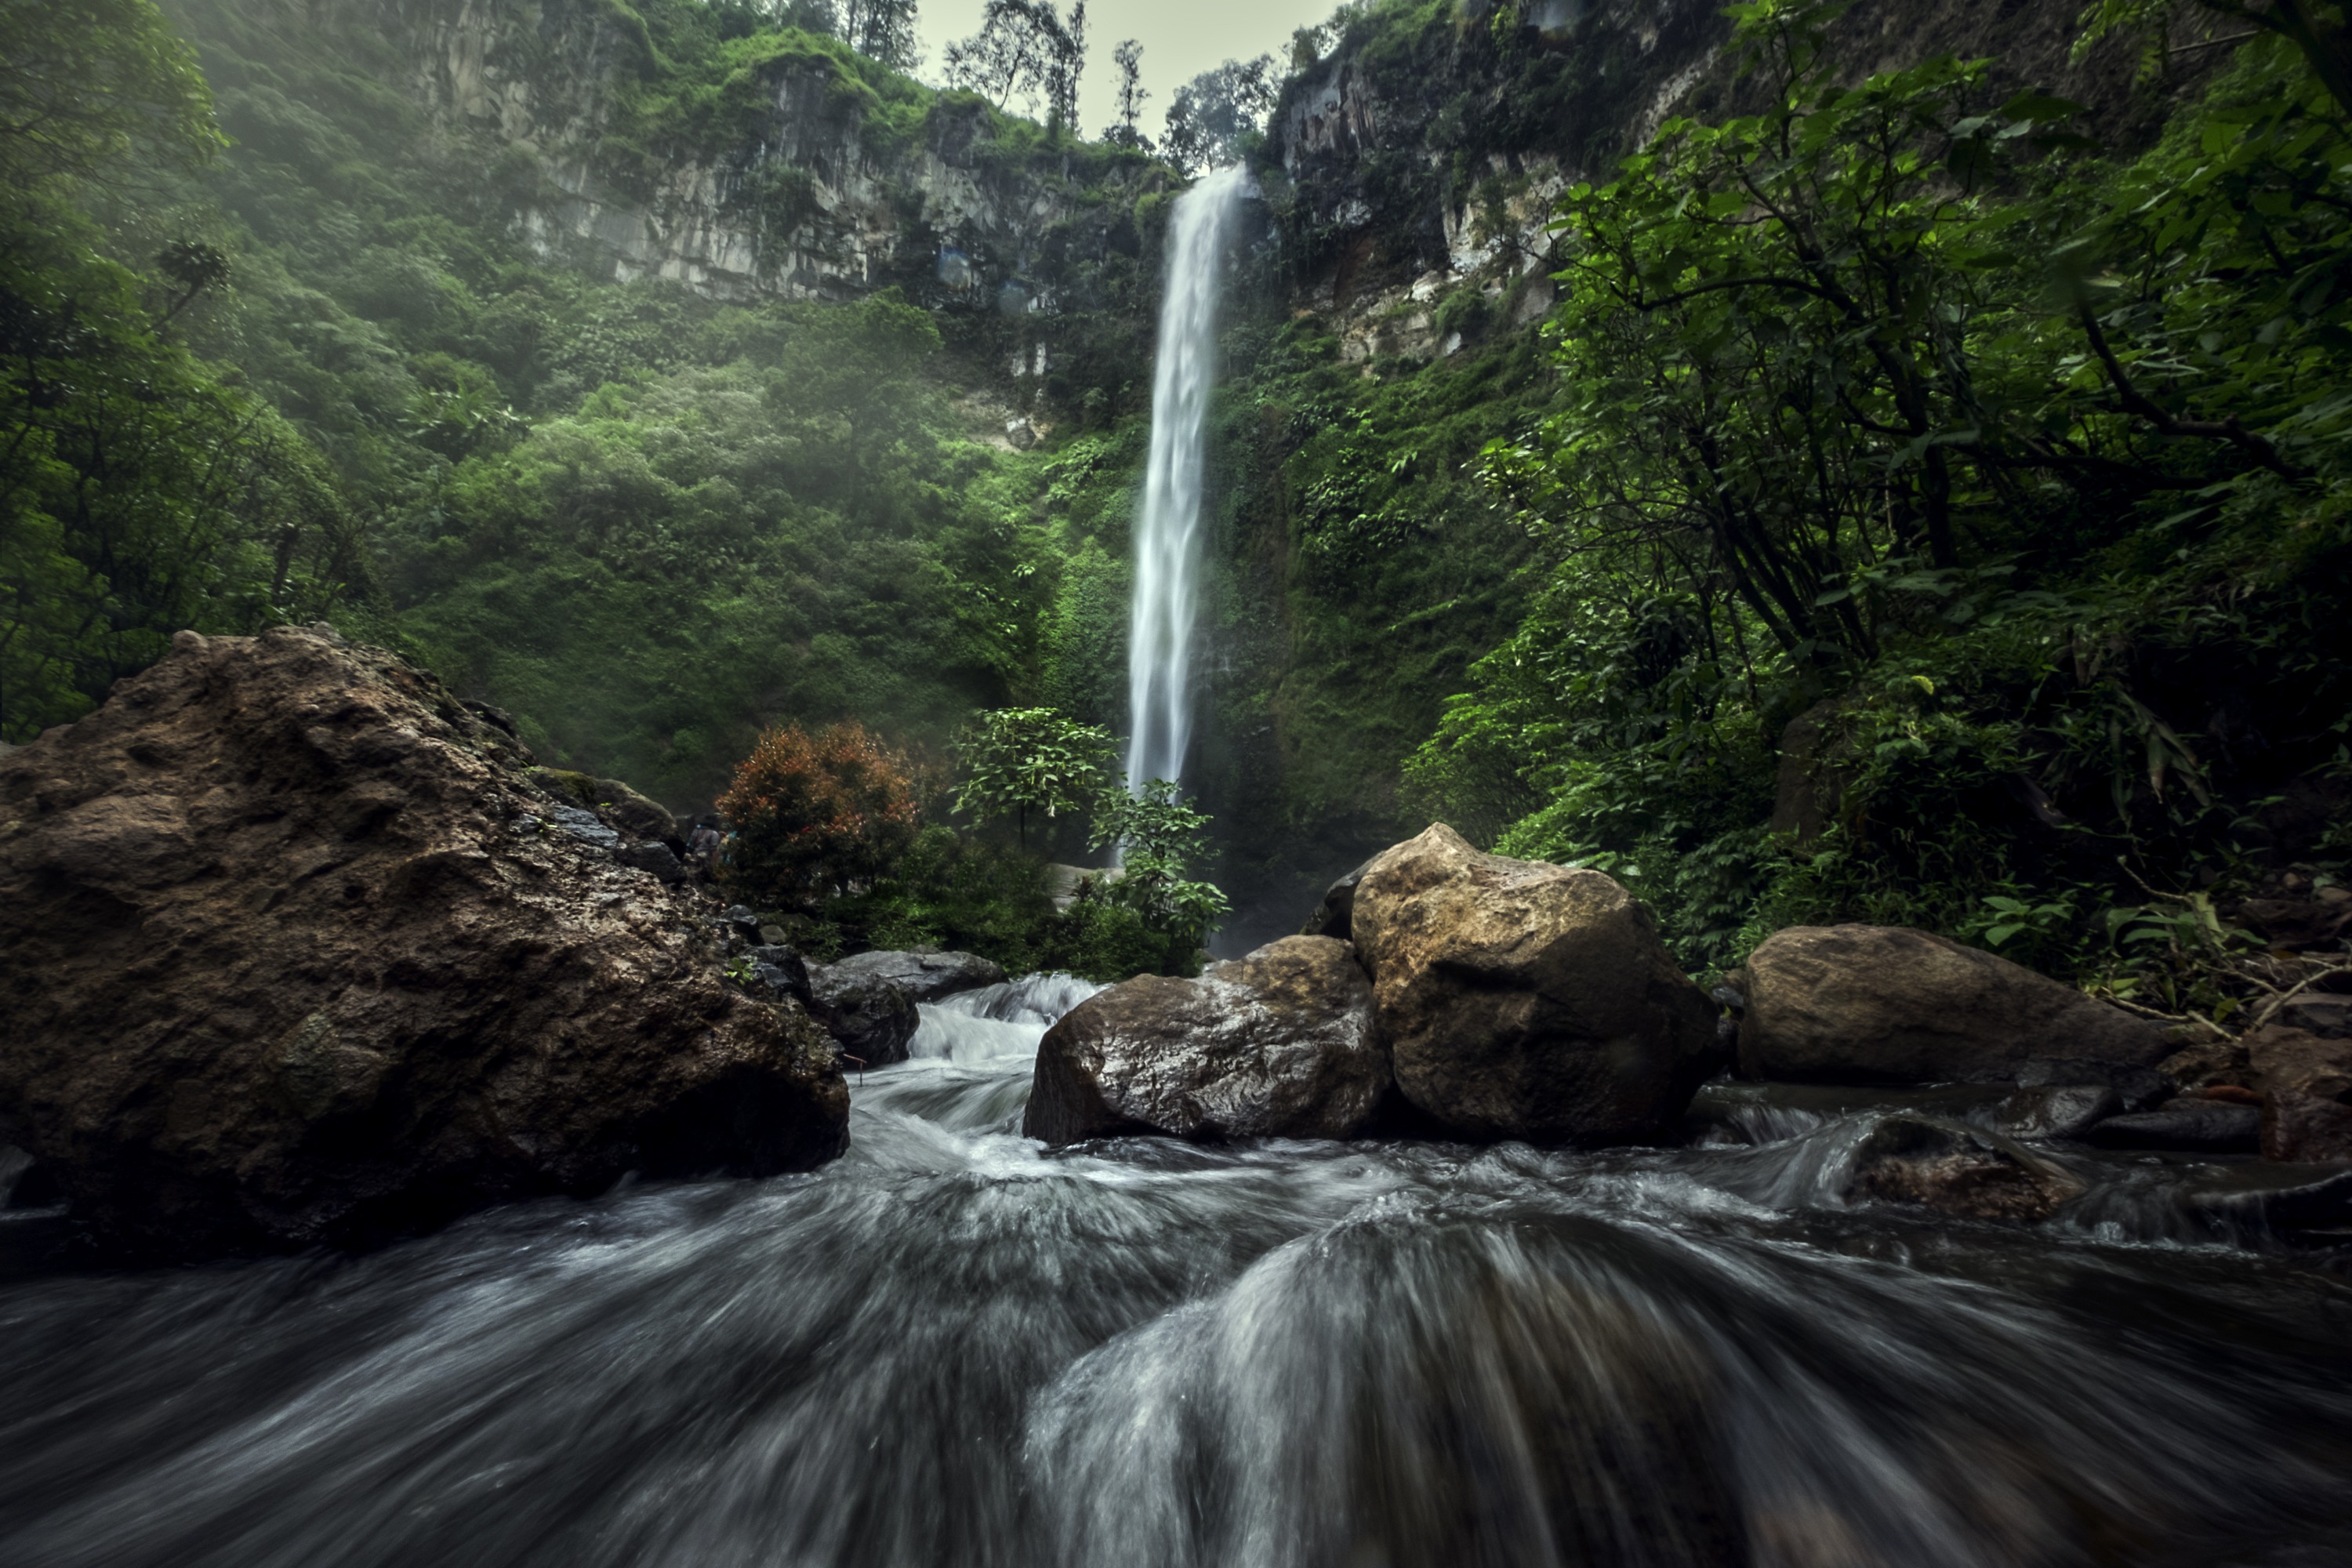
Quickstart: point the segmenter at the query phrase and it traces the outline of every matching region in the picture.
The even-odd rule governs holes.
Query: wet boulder
[[[1757,1078],[1888,1084],[2012,1080],[2035,1058],[2059,1058],[2130,1067],[2150,1067],[2175,1048],[2169,1031],[1998,956],[1926,931],[1896,927],[1843,925],[1784,929],[1759,946],[1745,963],[1739,984],[1748,1002],[1739,1030],[1738,1057],[1741,1073]]]
[[[2263,1153],[2273,1161],[2316,1163],[2352,1162],[2352,1041],[2274,1023],[2247,1036],[2243,1042],[2251,1080],[2261,1095]]]
[[[865,1067],[878,1067],[907,1060],[909,1044],[920,1022],[915,1003],[889,980],[841,964],[810,964],[805,967],[808,1011],[845,1054]]]
[[[1371,991],[1348,944],[1327,937],[1285,937],[1238,960],[1211,965],[1197,981],[1141,975],[1083,1001],[1049,1030],[1040,1047],[1023,1131],[1053,1145],[1138,1131],[1200,1140],[1265,1137],[1342,1139],[1364,1130],[1389,1084],[1389,1062],[1377,1026]]]
[[[843,959],[833,967],[837,970],[878,979],[895,986],[915,1004],[931,1002],[947,995],[1004,983],[1008,977],[1000,964],[970,952],[915,950],[866,952]]]
[[[2060,1166],[2007,1137],[1957,1121],[1901,1114],[1885,1118],[1868,1134],[1855,1153],[1853,1187],[1857,1194],[1883,1201],[1916,1205],[1965,1218],[2033,1221],[2047,1218],[2059,1205],[2084,1192],[2084,1184]]]
[[[623,1174],[763,1173],[810,1167],[842,1152],[847,1096],[824,1038],[803,1015],[732,990],[689,901],[588,837],[562,829],[509,734],[467,710],[429,673],[317,628],[281,628],[253,638],[181,636],[163,662],[119,684],[100,710],[0,760],[0,1134],[53,1171],[77,1217],[126,1247],[184,1256],[363,1240],[424,1228],[484,1205],[541,1194],[595,1193]]]
[[[1553,1142],[1606,1143],[1647,1136],[1675,1121],[1716,1063],[1716,1008],[1672,962],[1646,908],[1603,873],[1483,854],[1442,824],[1381,854],[1365,872],[1352,900],[1352,930],[1373,988],[1400,1093],[1414,1107],[1458,1136]]]

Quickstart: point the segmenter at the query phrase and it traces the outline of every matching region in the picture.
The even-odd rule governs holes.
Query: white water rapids
[[[515,1204],[384,1250],[132,1272],[41,1252],[63,1221],[0,1217],[0,1564],[26,1568],[2322,1568],[2352,1561],[2352,1296],[2338,1267],[2256,1233],[2231,1238],[2180,1197],[2229,1168],[2079,1155],[2095,1194],[2075,1219],[2032,1227],[1956,1221],[1844,1196],[1854,1143],[1898,1094],[1710,1085],[1702,1135],[1674,1146],[1580,1152],[1402,1141],[1200,1146],[1146,1137],[1052,1151],[1018,1135],[1038,1037],[1093,986],[1036,975],[924,1007],[916,1058],[856,1080],[849,1154],[801,1176],[626,1186],[595,1201]]]
[[[1129,688],[1130,742],[1126,766],[1131,789],[1153,779],[1179,780],[1191,742],[1193,648],[1202,569],[1201,522],[1207,405],[1213,381],[1220,284],[1232,220],[1251,187],[1246,171],[1235,167],[1208,175],[1179,198],[1172,214],[1168,244],[1165,289],[1158,329],[1150,442],[1143,508],[1137,525],[1130,619]]]

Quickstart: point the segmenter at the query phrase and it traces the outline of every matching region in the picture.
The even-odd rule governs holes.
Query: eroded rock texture
[[[1376,1026],[1371,993],[1348,943],[1325,937],[1295,936],[1268,944],[1236,961],[1211,965],[1197,981],[1143,975],[1097,993],[1052,1027],[1041,1044],[1024,1131],[1055,1144],[1130,1132],[1159,1132],[1196,1139],[1254,1137],[1346,1138],[1364,1129],[1389,1082],[1388,1060]]]
[[[1400,1092],[1414,1105],[1462,1136],[1605,1143],[1645,1135],[1678,1116],[1715,1061],[1715,1007],[1673,963],[1645,907],[1606,874],[1484,854],[1442,824],[1383,853],[1364,873],[1352,899],[1351,930],[1370,976]]]
[[[370,1238],[425,1227],[500,1199],[598,1190],[624,1173],[771,1173],[820,1163],[844,1148],[847,1098],[828,1043],[797,1007],[754,1001],[725,985],[685,896],[614,859],[612,830],[533,789],[512,738],[467,711],[431,675],[320,629],[282,629],[247,639],[181,636],[171,657],[117,687],[100,710],[0,760],[0,1134],[52,1167],[79,1215],[128,1247],[177,1256]]]

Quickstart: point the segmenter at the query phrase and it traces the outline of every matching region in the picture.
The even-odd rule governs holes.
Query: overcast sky
[[[1284,59],[1293,30],[1326,20],[1336,8],[1336,0],[1088,0],[1088,60],[1081,85],[1080,130],[1091,139],[1115,121],[1115,70],[1110,56],[1119,41],[1132,37],[1142,44],[1141,77],[1148,93],[1139,124],[1156,142],[1174,88],[1228,58],[1245,58],[1268,51]],[[945,46],[977,32],[986,0],[921,0],[919,17],[924,61],[915,74],[935,83],[940,80]],[[1062,0],[1062,10],[1066,16],[1070,0]]]

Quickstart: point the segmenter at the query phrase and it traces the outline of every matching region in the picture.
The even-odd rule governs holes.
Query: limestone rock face
[[[1647,910],[1605,874],[1483,854],[1442,824],[1383,853],[1365,872],[1354,895],[1351,927],[1372,984],[1399,1089],[1412,1104],[1464,1136],[1605,1143],[1641,1136],[1676,1118],[1715,1063],[1715,1008],[1668,956]]]
[[[1349,944],[1328,937],[1285,937],[1236,961],[1211,965],[1197,981],[1143,975],[1098,993],[1060,1019],[1041,1043],[1024,1132],[1055,1144],[1131,1132],[1159,1132],[1202,1140],[1267,1136],[1340,1139],[1363,1130],[1389,1081],[1388,1060],[1376,1026],[1371,992]]]
[[[2149,1068],[2175,1048],[2169,1032],[2006,960],[1908,927],[1790,927],[1760,943],[1746,963],[1738,1052],[1742,1074],[1757,1078],[1867,1083],[2011,1080],[2034,1058],[2059,1058]]]
[[[0,760],[0,1142],[16,1142],[52,1168],[79,1215],[128,1247],[179,1256],[372,1238],[421,1228],[499,1200],[600,1190],[624,1173],[770,1173],[816,1165],[845,1147],[847,1098],[828,1043],[797,1007],[755,1001],[726,986],[688,896],[615,860],[611,829],[570,820],[525,778],[520,751],[424,672],[321,629],[284,628],[247,639],[181,635],[172,656],[115,689],[100,710]]]

